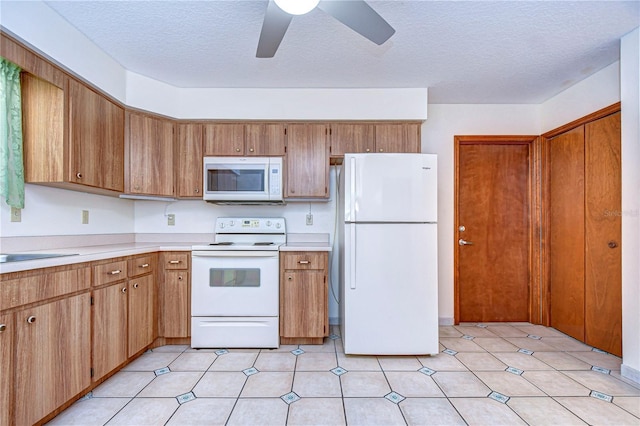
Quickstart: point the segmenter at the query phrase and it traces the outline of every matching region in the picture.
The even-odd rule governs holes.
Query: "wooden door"
[[[585,174],[584,127],[580,126],[550,140],[548,144],[548,228],[549,272],[551,308],[550,313],[551,326],[577,339],[584,341],[585,300],[584,295],[585,240],[584,235],[584,182]]]
[[[94,381],[100,379],[124,362],[127,358],[127,291],[126,281],[97,290],[93,292],[94,303],[93,308],[93,359]]]
[[[530,202],[531,184],[530,149],[536,137],[456,137],[456,229],[455,233],[456,291],[456,322],[530,321],[529,308],[531,222],[531,206]],[[470,245],[460,245],[458,241],[468,241]]]
[[[287,143],[285,196],[289,198],[327,198],[329,194],[329,150],[326,124],[289,124],[288,129]]]
[[[283,123],[258,123],[256,124],[249,124],[245,125],[245,155],[250,156],[285,156],[285,139],[286,125]]]
[[[218,123],[214,124],[204,124],[204,137],[203,148],[205,156],[244,156],[244,142],[245,138],[244,133],[245,128],[243,124]]]
[[[163,337],[170,338],[185,338],[189,336],[189,326],[191,318],[190,309],[190,281],[189,272],[184,270],[166,270],[164,274],[162,303],[163,309],[163,322],[164,332]]]
[[[621,130],[620,113],[618,112],[585,125],[585,268],[584,294],[585,298],[585,340],[587,344],[622,357],[622,353],[621,236],[622,205],[621,200]]]
[[[128,292],[128,356],[131,357],[153,342],[154,336],[154,277],[152,273],[129,281]]]
[[[174,195],[173,180],[173,143],[174,129],[173,122],[141,114],[131,113],[129,117],[129,159],[128,163],[129,181],[128,192],[134,194],[169,196]]]
[[[176,151],[177,164],[176,171],[176,195],[180,198],[202,198],[203,178],[203,169],[202,124],[179,124]]]
[[[375,151],[375,147],[374,128],[373,124],[359,123],[337,123],[331,125],[331,156],[342,157],[346,153],[367,153]]]
[[[14,348],[13,341],[13,336],[15,332],[15,328],[13,320],[13,314],[4,314],[0,316],[0,408],[0,425],[10,425],[12,417],[14,391],[13,382],[14,369],[12,356]]]
[[[124,110],[100,95],[74,80],[69,78],[68,118],[69,122],[69,154],[68,181],[77,183],[122,192],[124,191]]]
[[[416,123],[393,123],[388,124],[375,124],[375,151],[382,153],[415,153],[421,151],[420,140],[420,125]]]
[[[90,339],[90,298],[89,293],[19,311],[16,315],[16,352],[15,367],[17,373],[15,377],[15,424],[34,424],[89,386],[91,382],[90,373],[91,346]]]
[[[322,338],[325,334],[325,319],[328,300],[326,296],[324,278],[324,272],[319,270],[299,270],[295,271],[286,271],[283,276],[283,302],[281,323],[282,325],[281,336],[288,337]]]

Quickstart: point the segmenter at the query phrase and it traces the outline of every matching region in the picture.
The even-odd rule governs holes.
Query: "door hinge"
[[[94,298],[92,295],[90,298],[90,305],[93,306],[94,304]]]
[[[285,126],[284,130],[284,134],[287,135],[287,129]]]
[[[93,378],[94,376],[94,369],[92,368],[90,368],[90,377]]]
[[[327,281],[327,279],[326,274],[323,278],[324,283],[328,282]]]

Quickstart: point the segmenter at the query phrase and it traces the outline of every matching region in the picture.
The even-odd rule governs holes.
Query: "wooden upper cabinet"
[[[73,79],[68,79],[66,91],[53,84],[23,72],[22,79],[23,131],[25,174],[25,181],[29,183],[39,183],[73,189],[81,188],[74,184],[82,185],[82,191],[101,193],[124,192],[124,110],[117,105]]]
[[[331,157],[337,157],[344,156],[345,153],[362,153],[375,152],[375,147],[374,128],[373,124],[363,123],[338,123],[331,126]]]
[[[244,153],[248,156],[285,156],[285,139],[286,125],[283,123],[257,123],[255,124],[245,124],[245,148]]]
[[[240,156],[244,155],[244,134],[245,130],[243,124],[217,123],[219,124],[204,124],[204,135],[203,150],[205,156]]]
[[[127,167],[129,179],[126,192],[134,194],[169,196],[174,196],[173,179],[173,149],[174,125],[172,121],[137,113],[128,113],[129,118],[128,141],[129,158]]]
[[[73,79],[69,79],[68,88],[69,156],[68,181],[76,183],[120,192],[124,191],[124,110],[107,99]]]
[[[176,196],[180,198],[202,198],[203,184],[203,126],[200,124],[179,124],[178,126],[176,149]]]
[[[329,146],[327,126],[323,124],[289,124],[287,128],[286,182],[285,187],[285,198],[329,198]]]
[[[390,123],[386,124],[375,124],[375,151],[381,153],[417,153],[421,152],[420,127],[420,123]]]

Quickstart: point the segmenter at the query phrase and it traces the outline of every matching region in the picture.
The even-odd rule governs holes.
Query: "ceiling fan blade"
[[[293,16],[283,11],[277,6],[273,0],[269,0],[266,11],[261,32],[256,54],[257,58],[270,58],[274,56],[283,38]]]
[[[331,15],[350,28],[375,43],[381,45],[391,37],[396,31],[375,11],[363,0],[323,0],[317,5],[320,9]]]

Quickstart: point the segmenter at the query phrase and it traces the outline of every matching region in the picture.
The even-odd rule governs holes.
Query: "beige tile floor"
[[[499,323],[440,327],[441,353],[436,356],[348,356],[344,354],[337,326],[323,345],[283,346],[276,350],[194,350],[184,346],[164,346],[147,352],[51,421],[51,425],[341,425],[552,425],[604,424],[615,425],[640,425],[640,386],[620,377],[621,358],[595,350],[553,329],[525,323],[511,324]]]

